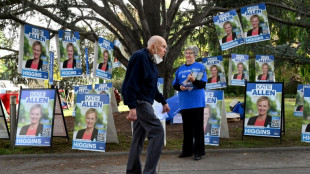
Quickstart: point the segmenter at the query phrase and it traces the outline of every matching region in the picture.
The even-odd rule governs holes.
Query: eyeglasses
[[[189,54],[190,55],[194,53],[192,52],[185,52],[185,54]]]

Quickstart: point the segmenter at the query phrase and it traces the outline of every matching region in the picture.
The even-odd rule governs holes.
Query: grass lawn
[[[296,100],[288,97],[285,101],[285,134],[282,134],[282,140],[274,138],[252,137],[248,136],[244,136],[242,141],[242,121],[238,123],[234,123],[229,129],[230,137],[229,139],[220,139],[220,146],[206,146],[207,149],[235,148],[253,148],[276,147],[282,147],[305,146],[310,146],[310,143],[301,143],[301,130],[302,118],[294,117],[293,112],[295,101]],[[16,147],[13,152],[10,148],[10,140],[0,140],[0,154],[18,154],[41,153],[50,153],[50,148],[44,147]],[[52,153],[62,153],[75,152],[90,153],[86,151],[71,150],[72,142],[72,132],[68,132],[70,138],[69,142],[66,138],[54,137],[52,143],[53,150]],[[131,141],[131,137],[125,136],[121,134],[118,134],[120,144],[108,143],[107,146],[107,151],[128,151]],[[173,139],[167,139],[167,146],[164,147],[164,150],[180,150],[182,145],[182,139],[178,138]],[[225,98],[226,111],[230,111],[229,108],[229,104],[234,98]],[[128,111],[128,107],[123,105],[122,102],[119,107],[120,112]],[[73,108],[64,111],[64,115],[68,116],[72,115]],[[243,102],[243,98],[235,98],[242,102]]]

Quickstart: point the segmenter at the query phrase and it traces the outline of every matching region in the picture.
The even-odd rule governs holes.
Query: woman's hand
[[[187,89],[186,87],[182,86],[180,86],[180,89],[183,91]]]

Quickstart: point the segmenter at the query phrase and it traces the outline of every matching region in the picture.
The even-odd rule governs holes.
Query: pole
[[[16,96],[12,95],[11,97],[10,95],[10,138],[11,136],[10,143],[10,147],[14,149],[16,129]]]

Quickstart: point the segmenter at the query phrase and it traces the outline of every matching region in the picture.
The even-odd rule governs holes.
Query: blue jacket
[[[136,100],[144,100],[153,105],[154,99],[164,105],[166,102],[161,93],[159,93],[157,86],[158,77],[158,72],[156,64],[152,62],[152,57],[148,50],[145,48],[135,52],[130,59],[128,64],[126,73],[124,81],[122,85],[122,94],[124,101],[124,105],[128,105],[129,109],[136,108]]]

